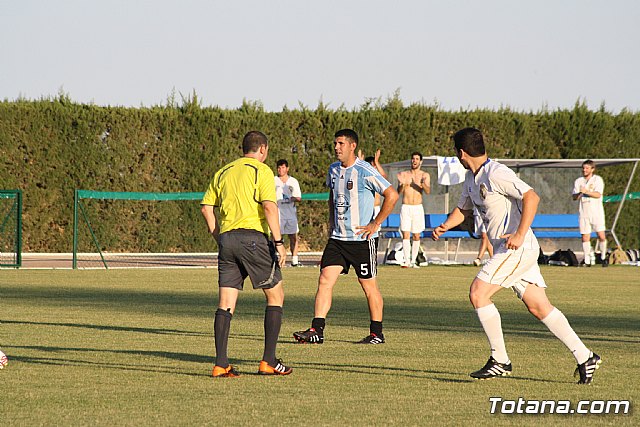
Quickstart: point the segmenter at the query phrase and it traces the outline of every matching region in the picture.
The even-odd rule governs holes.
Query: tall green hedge
[[[24,251],[69,252],[72,246],[73,190],[77,188],[112,191],[183,192],[204,191],[215,170],[238,156],[241,138],[247,130],[259,129],[270,137],[270,163],[283,156],[289,160],[292,174],[298,178],[305,192],[322,192],[326,168],[333,161],[332,136],[338,128],[351,127],[360,133],[362,150],[368,154],[381,147],[386,163],[405,159],[416,148],[426,155],[451,155],[451,135],[461,127],[476,126],[485,132],[491,156],[502,158],[585,158],[640,157],[640,114],[627,111],[613,114],[604,110],[592,111],[579,102],[570,110],[530,112],[478,110],[447,112],[433,106],[418,104],[406,106],[396,97],[383,102],[368,103],[355,110],[330,110],[321,104],[314,109],[304,108],[265,113],[260,104],[247,102],[237,109],[201,107],[195,95],[178,105],[133,108],[96,106],[75,103],[63,94],[56,99],[0,101],[0,187],[7,189],[20,188],[24,193]],[[111,251],[145,250],[208,251],[215,247],[207,234],[196,203],[178,202],[87,202],[88,211],[104,248]],[[326,206],[311,202],[301,207],[301,234],[315,250],[320,248],[326,235]],[[622,217],[617,231],[625,247],[639,247],[640,203],[631,200]],[[607,184],[607,195],[623,192],[631,167],[599,169]],[[640,192],[640,170],[630,190]],[[615,204],[607,207],[610,222]]]

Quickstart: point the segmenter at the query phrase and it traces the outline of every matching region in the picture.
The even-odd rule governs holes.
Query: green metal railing
[[[0,267],[8,267],[19,268],[22,264],[22,192],[19,190],[0,190],[0,222]]]

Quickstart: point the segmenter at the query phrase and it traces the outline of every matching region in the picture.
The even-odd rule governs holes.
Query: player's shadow
[[[2,320],[0,322],[6,324],[27,325],[50,326],[54,326],[78,328],[82,328],[105,331],[128,332],[144,333],[166,335],[199,336],[208,336],[212,333],[206,333],[173,329],[157,328],[151,328],[127,326],[102,325],[62,322],[42,322],[15,320]]]
[[[214,357],[208,355],[152,350],[123,350],[88,348],[72,347],[36,346],[11,346],[12,349],[34,350],[53,354],[49,356],[22,356],[18,354],[12,354],[11,360],[31,364],[55,365],[64,366],[93,366],[111,369],[164,373],[192,376],[210,376],[210,374],[186,371],[182,368],[151,364],[145,361],[143,365],[134,362],[129,356],[135,356],[143,358],[155,357],[183,362],[206,364],[208,369],[212,367],[215,361]],[[108,354],[109,360],[90,360],[68,357],[69,353],[76,354],[86,354],[91,353]]]

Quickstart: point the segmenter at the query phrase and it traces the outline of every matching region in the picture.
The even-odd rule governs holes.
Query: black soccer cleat
[[[499,363],[491,356],[483,368],[470,374],[471,378],[482,379],[488,379],[502,376],[506,376],[511,375],[512,371],[512,366],[511,362],[505,363]]]
[[[315,328],[310,328],[304,331],[293,332],[293,337],[300,343],[322,344],[324,340],[323,333],[322,331],[318,332]]]
[[[593,375],[598,368],[602,361],[600,357],[596,353],[591,352],[589,357],[583,364],[578,364],[574,374],[575,377],[579,376],[579,380],[577,384],[583,384],[587,385],[591,384],[593,379]]]
[[[371,334],[367,336],[361,340],[355,343],[358,344],[381,344],[385,343],[384,335],[382,333],[378,335],[374,333],[369,333]]]

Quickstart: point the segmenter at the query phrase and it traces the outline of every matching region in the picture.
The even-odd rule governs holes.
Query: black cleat
[[[374,333],[369,333],[371,334],[367,336],[361,340],[355,343],[358,344],[381,344],[385,343],[384,335],[383,334],[377,335]]]
[[[578,365],[574,373],[575,377],[579,376],[579,380],[577,384],[584,384],[588,385],[591,384],[596,369],[598,369],[602,361],[600,357],[596,353],[591,352],[589,358],[583,363]]]
[[[512,372],[512,366],[511,362],[505,363],[499,363],[491,356],[483,368],[470,374],[471,378],[482,379],[488,379],[503,376],[509,376]]]
[[[304,331],[293,332],[293,337],[300,343],[322,344],[324,340],[323,333],[317,331],[313,327],[308,329]]]
[[[602,265],[603,269],[604,267],[608,267],[609,265],[609,260],[610,259],[606,258],[602,260]]]

